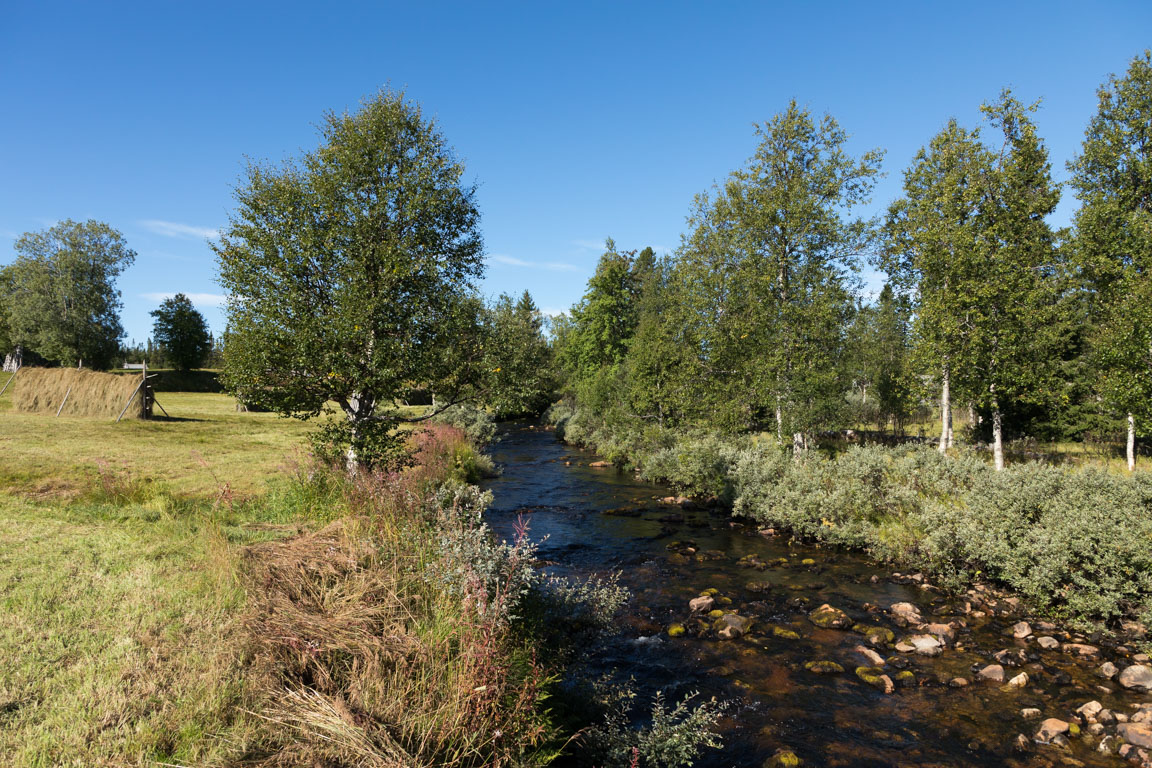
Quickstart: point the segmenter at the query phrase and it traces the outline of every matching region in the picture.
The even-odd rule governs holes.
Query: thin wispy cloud
[[[605,241],[601,240],[573,240],[573,244],[582,249],[598,251],[603,251],[605,248]]]
[[[490,256],[490,260],[496,263],[516,267],[534,269],[545,269],[555,271],[580,271],[580,268],[574,265],[562,262],[534,262],[500,254]]]
[[[184,293],[194,305],[217,307],[223,307],[226,303],[227,297],[221,294],[207,293]],[[154,292],[140,294],[141,297],[156,302],[161,302],[175,296],[177,292]]]
[[[210,228],[199,227],[181,223],[150,219],[138,221],[140,226],[156,234],[167,237],[201,239],[211,239],[219,236],[219,230]]]

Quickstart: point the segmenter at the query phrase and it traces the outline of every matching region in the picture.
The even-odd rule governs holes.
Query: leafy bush
[[[796,458],[774,443],[712,433],[680,433],[595,415],[562,401],[548,413],[564,439],[590,446],[618,463],[635,466],[645,480],[667,482],[686,494],[729,498],[736,514],[811,539],[865,550],[877,557],[929,571],[944,585],[960,590],[977,577],[993,578],[1018,592],[1034,606],[1086,626],[1128,615],[1152,615],[1152,475],[1144,471],[1120,477],[1097,469],[1075,469],[1031,463],[1013,465],[998,474],[979,456],[968,451],[947,457],[925,447],[852,447],[832,457],[813,451]]]
[[[689,694],[669,710],[662,691],[657,693],[653,700],[650,723],[640,729],[632,726],[632,711],[636,694],[629,689],[618,689],[610,694],[614,700],[609,707],[609,714],[604,723],[590,730],[586,738],[589,749],[596,758],[595,764],[611,768],[676,768],[690,765],[708,748],[718,748],[721,744],[714,728],[728,703],[712,699],[693,706],[692,701],[697,694]]]
[[[450,406],[431,420],[455,427],[463,431],[476,446],[481,447],[490,444],[495,437],[497,429],[494,418],[490,412],[467,403]]]

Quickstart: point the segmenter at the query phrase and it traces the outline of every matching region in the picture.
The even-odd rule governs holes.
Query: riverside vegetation
[[[471,484],[493,468],[462,429],[441,423],[407,433],[414,465],[399,471],[347,474],[307,458],[285,459],[302,432],[270,414],[238,413],[225,395],[166,393],[172,409],[196,419],[93,426],[87,419],[4,412],[0,529],[7,544],[0,562],[0,600],[5,616],[0,645],[14,662],[0,671],[0,754],[8,765],[542,765],[564,751],[607,765],[628,764],[636,738],[645,751],[655,742],[688,758],[706,744],[714,710],[656,707],[658,731],[635,732],[608,718],[577,743],[570,741],[576,729],[594,725],[620,693],[603,692],[605,705],[589,700],[575,710],[550,697],[561,674],[604,633],[627,594],[610,581],[574,581],[543,576],[525,531],[509,544],[493,539],[482,519],[490,497]],[[54,454],[55,475],[48,474],[36,442],[71,439],[70,452]],[[469,412],[473,433],[491,433],[491,420]],[[120,454],[113,464],[100,458],[100,445]],[[674,765],[655,754],[642,765]]]

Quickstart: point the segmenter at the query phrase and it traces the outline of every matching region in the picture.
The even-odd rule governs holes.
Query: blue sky
[[[851,135],[853,149],[886,148],[885,172],[872,206],[878,211],[898,194],[902,170],[915,152],[952,116],[976,124],[979,104],[1010,85],[1023,100],[1044,99],[1037,121],[1061,180],[1096,104],[1096,88],[1152,43],[1152,2],[1084,3],[742,3],[615,2],[535,3],[8,3],[0,14],[0,264],[12,260],[14,238],[64,219],[102,219],[123,232],[139,258],[120,281],[128,336],[143,340],[152,328],[148,314],[165,294],[189,293],[217,332],[224,327],[213,257],[204,240],[225,223],[244,158],[283,160],[316,146],[316,124],[325,110],[348,110],[386,83],[404,90],[434,116],[477,182],[489,266],[483,289],[487,293],[530,291],[545,311],[562,311],[579,298],[608,235],[623,248],[676,248],[692,198],[744,162],[754,149],[752,126],[784,108],[793,96],[816,112],[830,112]],[[1065,224],[1075,204],[1067,192],[1054,223]]]

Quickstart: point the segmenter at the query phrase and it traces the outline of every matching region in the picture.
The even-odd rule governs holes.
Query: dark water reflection
[[[1012,745],[1017,733],[1033,734],[1039,722],[1021,719],[1021,708],[1038,707],[1044,717],[1068,719],[1077,707],[1093,698],[1118,711],[1130,711],[1134,695],[1101,691],[1091,665],[1003,634],[1018,617],[993,617],[980,626],[968,617],[954,647],[938,657],[903,656],[917,683],[888,695],[858,680],[852,670],[866,662],[852,650],[864,639],[854,632],[817,628],[806,618],[810,609],[828,602],[858,621],[906,633],[869,607],[908,601],[919,605],[927,621],[958,619],[943,596],[889,581],[890,572],[860,556],[767,538],[734,523],[723,510],[685,511],[683,522],[661,521],[678,511],[657,503],[670,490],[635,480],[624,472],[588,467],[596,455],[559,443],[551,432],[529,425],[512,425],[491,450],[504,474],[487,484],[496,497],[488,520],[498,535],[509,538],[520,515],[528,519],[532,539],[545,538],[538,554],[560,573],[619,573],[634,596],[624,613],[623,629],[592,662],[592,674],[610,673],[620,679],[633,678],[643,702],[659,689],[673,702],[690,691],[737,701],[724,723],[725,748],[696,763],[702,766],[759,766],[779,748],[793,749],[808,766],[1032,766],[1057,765],[1071,756],[1084,765],[1119,765],[1119,758],[1097,754],[1094,740],[1074,740],[1070,751],[1038,746],[1019,754]],[[689,619],[688,601],[710,587],[732,600],[731,608],[757,620],[751,636],[732,641],[690,636],[668,638],[665,627]],[[1033,682],[1025,689],[1011,690],[975,679],[972,667],[990,664],[993,651],[1018,646],[1041,655],[1028,672]],[[724,560],[674,562],[668,543],[691,538],[699,551],[720,550]],[[736,560],[751,553],[768,562],[786,557],[788,564],[761,571],[737,566]],[[804,669],[805,661],[836,660],[846,672],[821,677]],[[744,587],[749,581],[768,581],[771,588],[755,595]],[[792,640],[774,636],[772,626],[793,630],[801,636]],[[946,682],[961,675],[972,684],[952,689]],[[602,514],[619,508],[635,508],[634,516]]]

